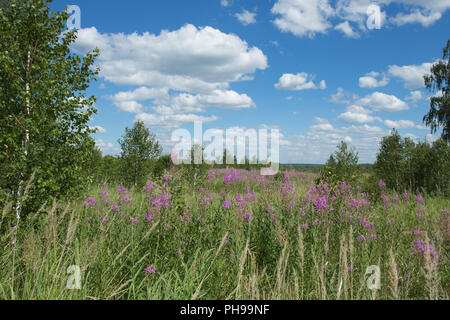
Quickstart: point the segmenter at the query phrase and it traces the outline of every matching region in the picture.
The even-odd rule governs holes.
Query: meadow
[[[362,187],[343,182],[334,186],[325,183],[315,184],[316,174],[299,171],[285,171],[274,176],[261,176],[257,170],[229,169],[208,169],[202,178],[189,169],[172,169],[161,178],[148,180],[144,188],[130,189],[114,184],[92,185],[84,196],[74,201],[54,201],[51,210],[43,209],[30,216],[17,228],[12,224],[5,227],[0,239],[0,299],[325,299],[449,299],[450,285],[449,247],[450,225],[450,198],[442,196],[417,193],[388,191],[382,180],[369,192]],[[3,208],[2,222],[10,212],[11,203]],[[380,270],[378,287],[376,282],[377,266]]]

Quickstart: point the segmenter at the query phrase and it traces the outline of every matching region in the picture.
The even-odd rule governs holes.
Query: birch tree
[[[15,213],[18,221],[24,213],[38,209],[41,204],[52,198],[73,193],[81,186],[83,165],[93,149],[94,143],[89,134],[93,132],[88,125],[92,113],[96,113],[94,96],[87,97],[86,92],[90,82],[95,80],[99,70],[93,67],[94,61],[99,53],[97,49],[81,57],[70,52],[70,45],[76,40],[77,32],[66,30],[66,23],[69,16],[67,12],[51,12],[47,0],[1,0],[0,11],[0,157],[0,187],[9,191],[16,200]],[[23,201],[25,184],[34,173],[33,185],[28,188],[27,201]]]

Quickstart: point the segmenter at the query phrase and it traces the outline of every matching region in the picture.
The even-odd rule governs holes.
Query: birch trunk
[[[25,81],[25,88],[26,96],[25,101],[26,115],[28,119],[30,115],[30,99],[29,95],[30,91],[29,78],[28,76],[31,62],[31,55],[29,50],[27,56],[26,74]],[[19,223],[21,216],[21,209],[22,205],[21,198],[23,196],[24,184],[24,174],[22,170],[17,193],[17,200],[15,209],[17,224]],[[25,129],[25,136],[23,141],[25,160],[27,159],[29,152],[29,130],[27,126]]]

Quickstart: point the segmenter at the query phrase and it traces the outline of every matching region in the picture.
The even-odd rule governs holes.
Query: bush
[[[342,142],[337,146],[337,149],[335,153],[331,155],[329,159],[321,170],[320,175],[317,182],[321,180],[325,180],[329,182],[333,186],[338,184],[343,181],[348,182],[346,183],[354,184],[357,178],[359,170],[357,165],[358,161],[358,153],[352,148],[348,148],[348,145],[344,141],[340,141]]]

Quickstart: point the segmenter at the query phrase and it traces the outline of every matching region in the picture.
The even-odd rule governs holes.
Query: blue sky
[[[193,129],[193,120],[202,120],[205,128],[278,128],[282,134],[280,156],[282,163],[324,163],[339,141],[344,140],[359,151],[360,162],[374,162],[380,139],[394,127],[402,134],[417,140],[432,141],[438,137],[422,126],[422,117],[428,110],[430,93],[425,90],[421,78],[433,62],[442,57],[442,50],[448,38],[450,0],[270,0],[258,0],[132,1],[65,1],[59,0],[51,5],[53,9],[62,10],[68,5],[78,5],[81,10],[81,27],[79,37],[72,50],[80,55],[98,45],[102,53],[97,62],[101,68],[99,81],[91,86],[88,93],[97,96],[97,112],[90,125],[100,127],[94,138],[104,154],[116,154],[120,151],[117,141],[126,126],[131,127],[136,120],[143,120],[150,130],[156,133],[166,152],[171,151],[170,134],[177,128]],[[380,29],[367,28],[367,7],[376,3],[380,9]]]

